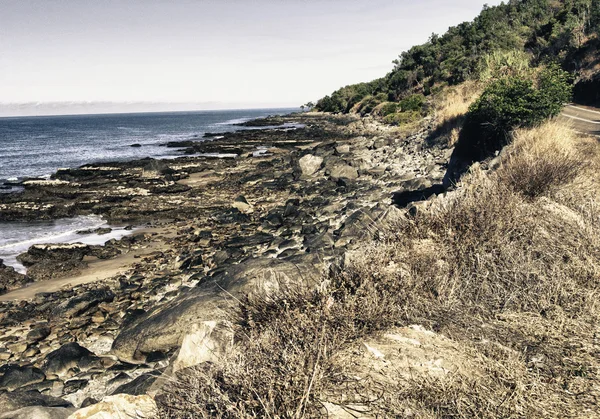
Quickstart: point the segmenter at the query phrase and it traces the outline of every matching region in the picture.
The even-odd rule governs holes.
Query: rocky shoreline
[[[115,405],[151,406],[147,395],[158,396],[166,378],[183,369],[215,358],[234,342],[230,316],[239,298],[268,295],[290,287],[318,287],[326,270],[343,265],[345,251],[359,247],[388,217],[417,209],[442,182],[453,149],[428,144],[427,137],[433,126],[426,118],[419,132],[406,136],[369,118],[308,113],[249,123],[261,129],[207,136],[207,140],[169,146],[182,148],[183,157],[173,160],[144,159],[130,162],[83,166],[77,169],[59,170],[49,181],[26,182],[22,193],[0,195],[0,221],[47,219],[94,214],[103,216],[108,222],[152,226],[157,231],[136,233],[103,246],[57,245],[35,246],[19,258],[30,268],[26,277],[0,264],[0,281],[6,292],[29,282],[52,281],[84,270],[92,260],[116,258],[136,251],[135,260],[126,272],[109,279],[66,287],[56,292],[38,293],[30,300],[10,301],[10,291],[0,303],[0,412],[45,412],[55,418],[67,417],[77,409],[103,402],[103,409]],[[75,417],[88,417],[83,409]]]

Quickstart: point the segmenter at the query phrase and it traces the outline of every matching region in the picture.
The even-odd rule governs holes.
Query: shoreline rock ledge
[[[182,144],[181,157],[163,161],[151,159],[90,165],[60,171],[51,178],[60,182],[26,185],[20,194],[0,194],[0,221],[44,219],[96,214],[115,224],[141,226],[146,229],[102,246],[47,245],[34,246],[18,258],[30,269],[25,277],[0,264],[0,276],[5,293],[0,310],[0,418],[106,418],[114,411],[142,413],[150,418],[156,406],[153,400],[177,373],[205,362],[216,362],[235,345],[236,314],[240,300],[267,299],[281,293],[323,287],[330,271],[343,268],[347,252],[359,248],[377,233],[379,227],[405,215],[407,211],[393,204],[392,197],[422,184],[421,197],[442,181],[452,149],[425,145],[430,126],[408,137],[369,118],[309,113],[281,117],[262,128],[225,134]],[[48,284],[85,272],[90,262],[128,260],[128,266],[110,278],[62,287],[56,291],[41,292],[24,301],[11,301],[11,290],[29,282]],[[235,155],[235,158],[214,158],[219,155]]]

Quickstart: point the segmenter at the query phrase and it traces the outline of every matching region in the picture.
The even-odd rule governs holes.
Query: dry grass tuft
[[[400,219],[388,229],[379,232],[377,240],[350,255],[341,273],[331,276],[329,289],[320,293],[287,295],[272,301],[245,302],[240,309],[237,351],[220,365],[208,365],[185,374],[160,400],[164,418],[218,417],[271,417],[276,418],[327,417],[326,403],[362,402],[371,417],[449,418],[569,418],[596,417],[600,397],[600,361],[598,345],[600,308],[600,185],[598,144],[576,137],[554,122],[542,127],[518,132],[501,168],[492,174],[475,169],[463,179],[463,187],[447,197],[440,197],[430,211]],[[473,367],[471,371],[459,371],[439,377],[417,374],[409,379],[400,374],[390,383],[354,380],[353,363],[338,355],[363,338],[396,326],[420,324],[453,340]]]
[[[563,122],[554,121],[537,128],[518,131],[515,135],[513,146],[504,160],[504,164],[498,173],[503,183],[528,197],[532,198],[549,193],[575,180],[579,175],[585,171],[590,162],[584,154],[590,152],[589,144],[577,138],[577,134],[567,125]]]
[[[464,118],[471,104],[479,97],[483,90],[481,83],[474,81],[468,81],[458,86],[445,90],[439,97],[434,99],[434,107],[438,125],[431,136],[438,142],[442,139],[451,147],[457,142]]]
[[[463,116],[466,114],[471,104],[479,97],[483,90],[481,83],[474,81],[468,81],[446,91],[445,92],[443,98],[436,104],[436,110],[441,123],[445,123],[454,120]]]
[[[336,292],[338,300],[334,300],[331,292],[303,292],[289,293],[274,300],[246,300],[240,304],[237,339],[239,347],[218,365],[205,365],[189,370],[180,376],[158,400],[162,418],[187,418],[210,417],[236,418],[257,417],[288,418],[321,417],[327,413],[322,402],[323,395],[330,387],[343,385],[346,378],[342,367],[335,362],[335,354],[350,342],[393,324],[398,316],[397,307],[393,304],[377,304],[383,300],[370,300],[375,294],[391,301],[391,295],[372,289],[373,295],[361,290],[351,295],[343,288]]]

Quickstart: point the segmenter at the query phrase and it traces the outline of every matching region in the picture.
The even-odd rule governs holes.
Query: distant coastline
[[[47,116],[105,115],[122,114],[155,113],[196,112],[253,110],[272,109],[296,109],[297,105],[288,103],[257,103],[235,102],[187,102],[183,103],[169,102],[114,102],[94,101],[88,102],[75,101],[71,102],[44,102],[0,103],[0,118]]]

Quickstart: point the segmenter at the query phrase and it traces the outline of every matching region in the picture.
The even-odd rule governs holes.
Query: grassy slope
[[[466,418],[528,417],[598,417],[597,404],[600,396],[598,331],[600,268],[600,150],[597,141],[580,137],[556,121],[540,127],[516,132],[515,142],[504,151],[501,165],[494,172],[474,168],[456,192],[436,200],[429,209],[412,217],[398,216],[394,222],[382,227],[378,239],[351,255],[343,271],[330,277],[330,287],[318,293],[282,296],[278,301],[245,302],[239,311],[240,344],[222,365],[205,365],[183,376],[160,401],[163,417],[322,417],[329,413],[338,418],[361,410],[359,417]],[[384,355],[375,349],[364,352],[363,342],[379,339],[387,333],[398,333],[414,323],[436,332],[433,353],[454,360],[444,369],[414,368],[389,360],[384,374],[373,363]],[[478,88],[465,85],[446,97],[438,112],[442,122],[456,121]],[[414,352],[411,365],[428,365],[432,360],[425,353]]]

